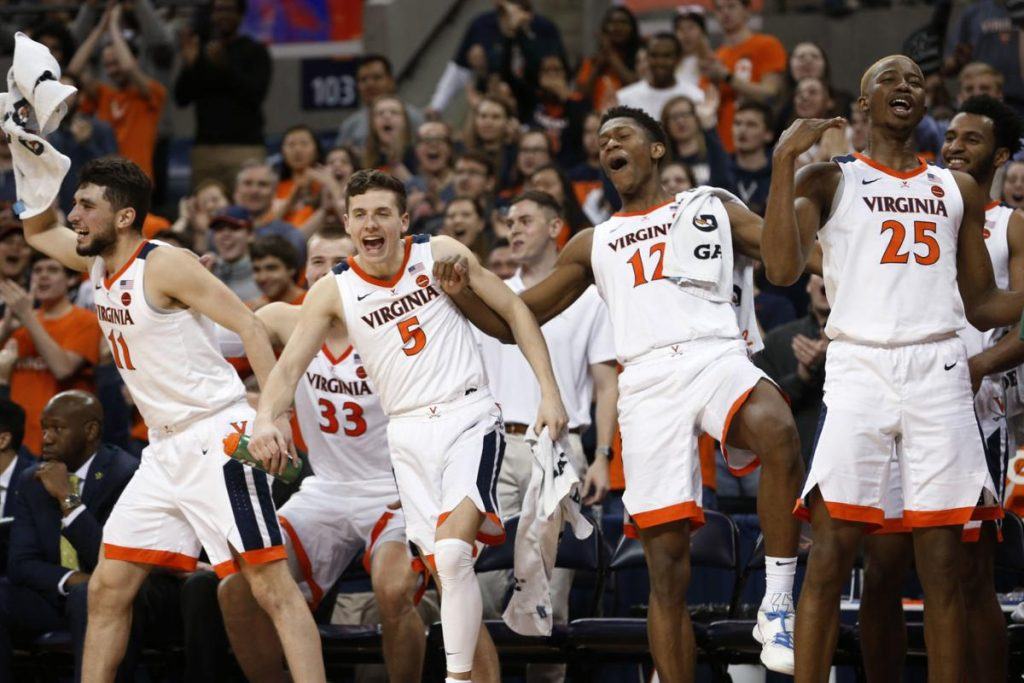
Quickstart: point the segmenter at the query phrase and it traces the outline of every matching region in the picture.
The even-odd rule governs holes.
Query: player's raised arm
[[[541,282],[521,294],[521,298],[541,326],[569,307],[593,282],[593,276],[590,266],[590,252],[592,241],[593,229],[586,229],[575,235],[561,252],[554,270]],[[469,268],[468,250],[464,253],[454,250],[435,260],[435,277],[466,317],[483,332],[507,344],[515,341],[512,330],[504,317],[500,315],[480,299],[472,282],[467,282],[466,275]]]
[[[985,197],[974,179],[966,174],[953,171],[963,199],[963,217],[957,240],[957,281],[967,319],[978,330],[984,331],[998,326],[1015,324],[1020,320],[1024,302],[1024,291],[1005,291],[998,288],[995,281],[991,260],[983,239]]]
[[[261,392],[250,449],[257,457],[269,459],[281,457],[287,452],[290,430],[286,423],[287,413],[293,401],[297,383],[321,346],[332,323],[342,320],[340,295],[334,277],[322,277],[310,290],[302,304],[298,322]]]
[[[831,197],[823,190],[830,185],[829,179],[838,171],[832,163],[812,164],[796,172],[796,160],[804,152],[812,147],[827,129],[843,126],[843,118],[827,119],[798,119],[782,134],[773,154],[773,166],[761,245],[762,258],[768,280],[782,286],[793,284],[804,270],[813,250],[815,235],[821,224],[821,216]]]
[[[80,272],[87,272],[91,266],[92,258],[78,254],[76,233],[60,222],[56,211],[51,208],[42,213],[23,220],[23,227],[26,240],[31,247],[61,262],[65,267]],[[121,211],[130,211],[134,218],[134,209],[126,208]]]
[[[561,434],[568,420],[554,375],[546,343],[536,319],[522,299],[515,295],[510,288],[495,275],[483,267],[467,248],[451,238],[439,237],[434,244],[435,258],[443,258],[458,252],[467,258],[467,276],[468,284],[484,304],[500,316],[510,328],[517,344],[530,365],[540,385],[541,391],[541,400],[536,427],[537,432],[547,425],[550,437],[556,438]]]

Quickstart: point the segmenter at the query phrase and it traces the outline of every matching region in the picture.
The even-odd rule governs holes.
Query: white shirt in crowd
[[[576,302],[541,328],[549,349],[554,373],[569,419],[568,428],[585,430],[591,423],[590,407],[593,399],[593,384],[589,366],[615,360],[614,343],[608,311],[594,286],[590,286]],[[501,408],[505,423],[534,424],[541,397],[539,385],[526,359],[516,345],[506,345],[474,328],[477,335],[490,389]],[[527,289],[518,272],[505,282],[517,294]]]
[[[694,54],[684,56],[677,68],[675,75],[677,82],[690,85],[699,88],[701,77],[699,66],[699,58]]]
[[[2,511],[5,505],[8,492],[11,487],[11,481],[18,458],[16,453],[14,457],[9,464],[0,475],[0,511]]]
[[[662,110],[669,100],[680,95],[688,97],[696,105],[702,103],[705,99],[703,91],[697,86],[677,79],[674,85],[665,89],[654,88],[644,80],[640,80],[617,91],[616,97],[619,104],[638,108],[644,111],[656,120],[660,121]]]

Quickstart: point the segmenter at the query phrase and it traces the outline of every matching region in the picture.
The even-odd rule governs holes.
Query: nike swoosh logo
[[[202,452],[204,456],[208,453],[208,449],[202,449]]]
[[[779,561],[775,561],[775,565],[778,566],[785,566],[794,565],[798,562],[796,560],[792,560],[792,561],[785,562]]]
[[[361,301],[366,298],[372,294],[372,292],[371,292],[361,295],[357,295],[357,301]]]
[[[97,284],[95,286],[96,291],[97,290],[101,289],[101,286],[103,285]]]
[[[882,178],[875,178],[871,180],[862,180],[862,184],[865,185],[870,184],[876,182]]]
[[[955,360],[954,363],[948,365],[944,365],[944,369],[947,371],[951,370],[952,368],[956,366],[957,362]]]

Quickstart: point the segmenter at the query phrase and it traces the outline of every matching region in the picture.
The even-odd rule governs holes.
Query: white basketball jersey
[[[679,205],[673,200],[642,213],[619,213],[594,228],[591,261],[596,285],[609,310],[613,328],[616,354],[621,363],[627,363],[653,350],[701,338],[741,338],[736,316],[731,304],[706,300],[688,292],[662,277],[663,261],[669,230]]]
[[[398,273],[388,282],[364,273],[353,257],[336,266],[333,272],[339,287],[349,337],[360,352],[368,373],[377,388],[384,411],[389,416],[456,399],[487,385],[479,353],[470,323],[432,278],[433,259],[428,235],[418,235],[404,239],[405,257]]]
[[[923,163],[913,171],[899,172],[884,167],[861,154],[834,159],[842,172],[842,185],[831,216],[817,235],[823,251],[823,269],[826,294],[832,309],[824,331],[829,338],[875,345],[900,345],[924,342],[949,336],[965,326],[966,322],[957,284],[957,240],[963,214],[963,202],[953,175],[948,170]]]
[[[1009,220],[1013,213],[1013,208],[994,201],[986,207],[984,234],[985,244],[989,253],[997,287],[1004,289],[1009,289],[1009,248],[1007,231]],[[967,323],[959,333],[965,344],[969,358],[991,347],[1006,334],[1008,328],[1001,327],[982,332]]]
[[[338,357],[334,357],[325,345],[316,355],[306,370],[296,389],[295,409],[313,472],[318,477],[331,482],[347,483],[393,478],[387,440],[387,420],[359,355],[351,346]]]
[[[160,242],[144,241],[135,254],[116,274],[107,277],[102,259],[94,259],[91,275],[96,312],[102,332],[110,345],[114,361],[142,417],[150,429],[185,424],[218,411],[225,407],[245,400],[245,389],[236,372],[221,354],[215,335],[213,322],[192,309],[162,311],[151,306],[146,299],[144,283],[146,259],[157,248],[175,248]]]

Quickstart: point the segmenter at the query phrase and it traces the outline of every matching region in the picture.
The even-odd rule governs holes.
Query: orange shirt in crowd
[[[291,211],[283,216],[282,220],[295,226],[299,227],[312,216],[315,211],[313,200],[320,195],[320,184],[313,182],[305,194],[309,195],[295,203]],[[276,198],[280,200],[287,200],[291,195],[295,186],[295,180],[290,178],[279,182],[276,193]]]
[[[601,111],[615,104],[615,94],[623,85],[621,79],[609,68],[596,78],[591,97],[591,104],[594,110]],[[594,67],[592,58],[588,57],[581,62],[576,79],[576,85],[581,91],[591,77]]]
[[[772,35],[755,33],[746,40],[736,45],[722,46],[716,51],[717,58],[734,74],[732,78],[757,83],[768,74],[785,72],[787,68],[787,58],[785,49],[779,40]],[[735,91],[723,82],[719,87],[721,99],[718,115],[718,134],[726,150],[731,153],[734,151],[732,136],[732,124],[737,104]]]
[[[59,392],[72,389],[95,391],[92,369],[98,362],[101,331],[94,312],[76,306],[59,318],[47,319],[38,311],[37,316],[46,332],[63,348],[85,359],[86,365],[70,379],[60,382],[50,371],[37,350],[31,337],[26,329],[20,328],[13,333],[12,338],[17,342],[19,358],[11,375],[11,400],[21,406],[26,412],[24,445],[35,454],[40,454],[42,443],[40,422],[42,410],[50,399]]]
[[[157,130],[167,95],[166,88],[156,80],[149,79],[147,86],[148,92],[144,96],[134,84],[122,90],[105,83],[98,84],[95,98],[83,98],[82,109],[87,113],[94,113],[99,118],[111,124],[117,140],[119,153],[139,165],[149,177],[153,178],[153,155],[157,137]]]
[[[171,222],[166,218],[156,215],[152,213],[148,213],[142,227],[143,236],[148,239],[152,238],[158,233],[171,227]]]

